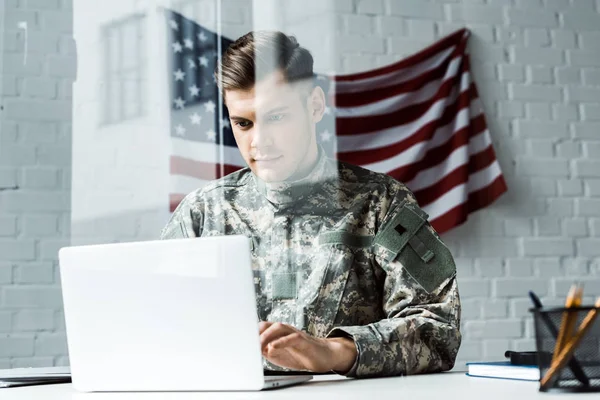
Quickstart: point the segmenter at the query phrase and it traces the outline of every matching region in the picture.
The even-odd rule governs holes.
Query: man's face
[[[230,90],[225,92],[225,100],[229,112],[232,129],[240,152],[254,174],[266,182],[280,182],[286,180],[293,180],[303,176],[316,160],[318,151],[315,140],[315,124],[321,117],[315,118],[310,95],[303,95],[293,86],[286,83],[282,73],[278,71],[260,81],[250,90]]]

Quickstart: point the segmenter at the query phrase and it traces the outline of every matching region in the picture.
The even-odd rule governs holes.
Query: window
[[[102,119],[104,124],[117,123],[144,115],[143,91],[144,59],[144,35],[143,31],[145,18],[141,15],[135,15],[102,27],[103,51],[104,49],[103,66],[104,75],[103,84]]]

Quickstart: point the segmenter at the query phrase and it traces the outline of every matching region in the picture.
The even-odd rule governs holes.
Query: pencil
[[[567,342],[564,348],[555,360],[553,359],[551,366],[541,381],[541,386],[542,388],[548,385],[553,376],[564,366],[574,351],[581,340],[592,325],[598,313],[598,309],[600,308],[600,297],[596,299],[595,308],[589,311],[580,326],[580,327],[575,335],[571,340]]]
[[[568,311],[563,312],[559,333],[555,344],[553,362],[556,358],[556,357],[560,352],[566,339],[567,335],[567,327],[569,323],[569,317],[571,313],[567,310]],[[578,284],[573,284],[569,291],[566,299],[565,308],[570,308],[573,306],[578,288]]]

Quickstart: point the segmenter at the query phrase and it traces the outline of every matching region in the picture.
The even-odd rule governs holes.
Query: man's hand
[[[301,370],[308,370],[312,372],[327,372],[332,370],[343,374],[351,369],[357,356],[355,344],[351,339],[343,338],[316,338],[287,324],[267,322],[260,322],[259,327],[262,355],[273,364],[286,368]]]

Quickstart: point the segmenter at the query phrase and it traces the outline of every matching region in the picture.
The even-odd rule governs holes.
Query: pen
[[[578,361],[573,357],[568,364],[574,376],[583,384],[587,386],[589,385],[589,380],[585,373],[580,366]],[[546,313],[539,312],[539,315],[542,320],[553,337],[557,340],[558,334],[558,330],[549,317]],[[532,291],[529,291],[529,295],[535,308],[538,310],[542,310],[542,303],[538,296]]]
[[[595,303],[595,308],[588,312],[576,334],[571,340],[567,342],[564,348],[552,363],[550,368],[541,381],[541,387],[547,386],[555,374],[562,368],[581,340],[587,331],[592,325],[598,313],[598,308],[600,308],[600,296]]]

